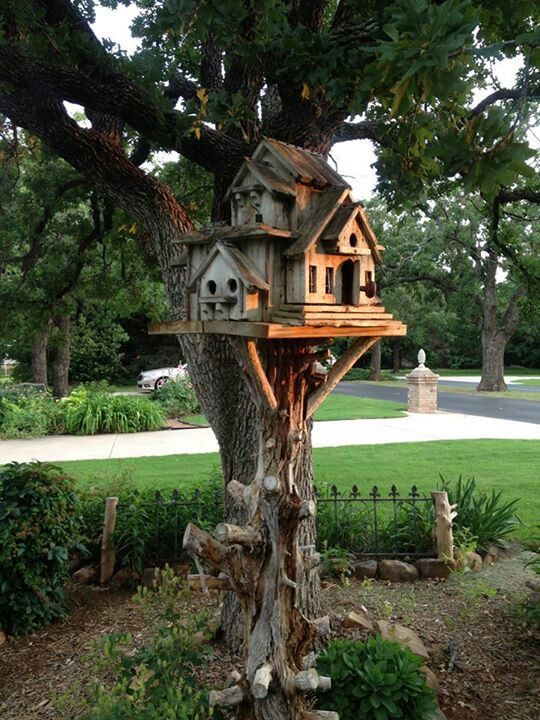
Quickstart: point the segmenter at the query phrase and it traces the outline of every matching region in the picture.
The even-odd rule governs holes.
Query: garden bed
[[[441,707],[449,720],[483,720],[489,718],[511,720],[535,720],[540,714],[540,700],[537,695],[538,636],[522,625],[515,613],[519,599],[526,596],[525,580],[534,578],[521,556],[489,567],[480,575],[470,573],[454,575],[446,582],[423,581],[413,586],[372,582],[324,583],[322,594],[323,610],[331,614],[345,615],[364,606],[370,618],[397,622],[416,630],[430,652],[429,666],[438,676]],[[0,715],[5,720],[50,719],[65,720],[69,717],[52,698],[58,694],[64,703],[73,690],[72,683],[78,681],[81,692],[91,679],[91,666],[87,656],[93,643],[107,633],[130,631],[137,642],[143,642],[147,628],[138,606],[131,601],[131,594],[110,589],[103,590],[84,587],[71,590],[71,612],[66,622],[58,622],[30,637],[10,639],[0,650]],[[223,687],[226,674],[239,662],[219,643],[213,643],[210,659],[203,667],[200,681],[212,687]],[[216,609],[220,597],[214,594],[208,599],[193,593],[183,607],[186,617],[204,604]],[[342,631],[338,634],[362,638],[362,631]],[[452,657],[449,648],[455,648],[456,654]]]

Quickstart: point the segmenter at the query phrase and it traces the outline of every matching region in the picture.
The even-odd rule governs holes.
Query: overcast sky
[[[376,159],[371,140],[357,140],[336,145],[332,150],[331,156],[337,165],[338,172],[343,175],[351,185],[357,200],[367,200],[373,193],[376,181],[376,175],[372,165]],[[118,44],[128,53],[132,53],[137,47],[137,40],[132,37],[130,31],[130,24],[137,12],[136,8],[120,6],[115,10],[106,9],[100,7],[96,9],[96,21],[93,27],[99,38],[107,38]],[[506,60],[497,63],[496,72],[498,80],[503,87],[510,87],[514,85],[516,73],[519,68],[519,60]],[[490,90],[482,89],[477,92],[475,101],[487,94]],[[531,136],[530,141],[538,148],[537,137]]]

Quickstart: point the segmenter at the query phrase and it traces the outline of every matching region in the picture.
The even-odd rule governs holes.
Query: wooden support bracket
[[[311,395],[308,399],[306,417],[311,417],[322,403],[343,377],[359,358],[368,351],[370,347],[378,341],[380,337],[366,337],[356,339],[353,343],[343,354],[330,369],[326,376],[326,382],[318,387]]]
[[[240,360],[245,367],[249,377],[254,387],[257,400],[265,405],[267,409],[273,412],[277,410],[278,404],[273,390],[267,377],[264,369],[254,340],[250,338],[238,337],[231,337],[230,340]]]

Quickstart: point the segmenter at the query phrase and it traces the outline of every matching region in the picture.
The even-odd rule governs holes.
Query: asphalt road
[[[490,397],[483,394],[473,395],[458,393],[445,392],[439,388],[439,409],[444,411],[532,423],[540,424],[540,401],[509,398]],[[358,396],[398,402],[407,404],[407,387],[393,387],[371,383],[353,382],[340,382],[335,392],[353,396]]]

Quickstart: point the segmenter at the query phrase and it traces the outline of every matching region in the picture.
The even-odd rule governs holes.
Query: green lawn
[[[540,494],[538,490],[538,462],[540,455],[540,442],[520,440],[458,440],[314,449],[315,482],[320,486],[325,483],[335,484],[344,491],[357,483],[364,494],[375,484],[386,494],[394,482],[402,494],[407,494],[414,483],[424,493],[436,489],[440,473],[447,479],[457,478],[460,473],[466,478],[474,475],[480,488],[500,490],[506,499],[520,498],[519,513],[525,523],[540,523]],[[100,460],[57,463],[78,480],[81,487],[106,487],[108,479],[125,471],[129,472],[135,484],[140,487],[149,486],[161,489],[188,489],[202,485],[220,467],[218,454],[202,454],[116,460]],[[524,539],[530,539],[531,529],[521,528],[515,534]]]
[[[481,368],[465,369],[450,369],[446,368],[440,369],[433,369],[434,372],[442,376],[480,376],[482,372]],[[507,367],[504,371],[505,375],[523,376],[532,375],[540,375],[540,370],[532,368],[517,368]]]
[[[342,395],[336,393],[329,396],[314,415],[315,420],[342,420],[388,418],[403,417],[407,409],[407,405],[387,401]],[[200,425],[209,424],[203,414],[186,416],[182,419],[191,424]]]
[[[530,379],[526,380],[520,380],[518,384],[524,386],[533,386],[537,387],[540,386],[540,379]]]

